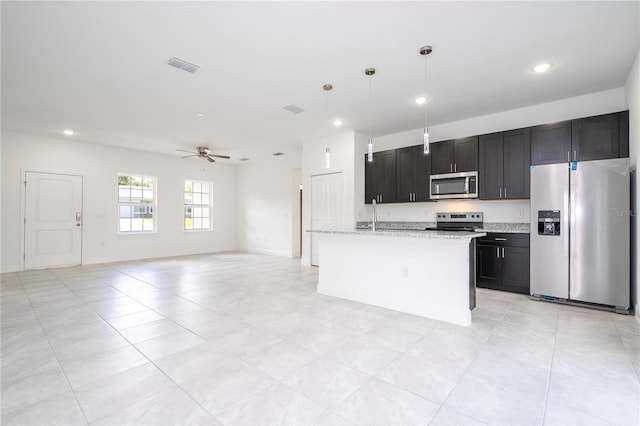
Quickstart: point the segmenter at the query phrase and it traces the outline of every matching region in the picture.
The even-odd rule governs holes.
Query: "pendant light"
[[[373,162],[373,152],[372,127],[372,99],[371,82],[372,78],[376,71],[374,67],[372,67],[365,69],[365,75],[369,76],[369,138],[368,143],[367,158],[369,162]]]
[[[328,124],[329,118],[329,93],[333,87],[331,84],[324,84],[323,89],[326,93],[326,100],[325,123],[326,142],[325,155],[325,168],[329,169],[331,167],[330,162],[330,158],[329,137],[329,128]]]
[[[424,154],[429,154],[430,150],[430,146],[428,126],[427,121],[427,106],[428,102],[426,100],[424,103],[424,123],[423,142],[423,146]],[[419,53],[424,56],[424,83],[425,97],[426,99],[427,87],[427,56],[433,51],[432,46],[427,45],[420,48]]]

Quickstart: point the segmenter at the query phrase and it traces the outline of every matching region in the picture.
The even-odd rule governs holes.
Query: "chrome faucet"
[[[376,230],[377,215],[376,212],[376,204],[377,204],[375,199],[373,199],[372,202],[373,209],[372,218],[372,232],[375,232]]]

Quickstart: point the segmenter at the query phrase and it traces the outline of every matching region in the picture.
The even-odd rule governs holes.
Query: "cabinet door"
[[[495,289],[500,289],[500,263],[501,247],[490,245],[482,245],[478,244],[477,247],[476,282],[476,286],[479,287]]]
[[[503,132],[479,136],[479,198],[487,200],[498,199],[503,197],[502,189],[503,187]]]
[[[568,155],[571,150],[571,121],[564,121],[564,122],[535,126],[531,128],[531,164],[536,165],[562,163],[569,161]]]
[[[430,201],[429,179],[431,174],[431,154],[424,154],[423,144],[415,147],[417,159],[417,182],[415,190],[415,201]]]
[[[618,158],[619,154],[619,115],[614,113],[578,119],[572,121],[572,160],[583,161],[602,159]]]
[[[477,171],[478,169],[478,136],[466,137],[468,138],[456,139],[454,142],[454,172]]]
[[[414,201],[413,196],[416,191],[418,184],[418,153],[414,147],[407,147],[396,150],[397,178],[397,187],[396,202],[409,202]]]
[[[431,164],[431,174],[441,174],[453,172],[454,154],[454,141],[445,141],[441,142],[432,143],[430,148]]]
[[[501,283],[504,290],[526,294],[530,294],[529,278],[530,269],[529,248],[521,247],[507,247],[499,249],[504,250],[503,255],[504,256],[501,260]]]
[[[629,111],[623,111],[619,113],[619,158],[625,158],[629,157]]]
[[[396,150],[388,150],[375,153],[373,158],[374,168],[373,178],[374,182],[374,187],[378,188],[381,196],[381,202],[386,203],[392,203],[396,201]]]
[[[504,132],[504,168],[503,177],[504,181],[503,190],[503,197],[509,199],[526,199],[530,198],[530,167],[531,163],[530,158],[530,129],[527,128]]]

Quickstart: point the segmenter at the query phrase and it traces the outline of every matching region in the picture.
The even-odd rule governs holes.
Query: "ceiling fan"
[[[213,157],[225,159],[230,159],[230,157],[228,156],[219,155],[215,154],[211,154],[208,147],[197,147],[195,151],[190,151],[179,149],[176,151],[186,152],[191,154],[191,155],[184,156],[180,158],[187,158],[191,157],[196,156],[200,158],[206,158],[210,162],[215,162],[215,159]]]

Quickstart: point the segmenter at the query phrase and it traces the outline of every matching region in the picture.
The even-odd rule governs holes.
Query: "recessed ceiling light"
[[[204,117],[205,115],[206,114],[202,112],[198,112],[197,111],[196,116],[200,117]]]
[[[547,71],[551,68],[551,64],[549,63],[543,63],[539,64],[533,68],[533,71],[537,73],[543,73]]]
[[[337,127],[338,127],[342,126],[343,122],[342,120],[338,119],[337,119],[333,121],[333,125]]]
[[[65,129],[64,131],[63,129],[63,134],[67,135],[68,136],[72,136],[74,135],[74,131],[70,129]]]
[[[421,97],[423,96],[415,98],[415,103],[419,105],[420,105],[424,104],[427,100],[426,97]]]

